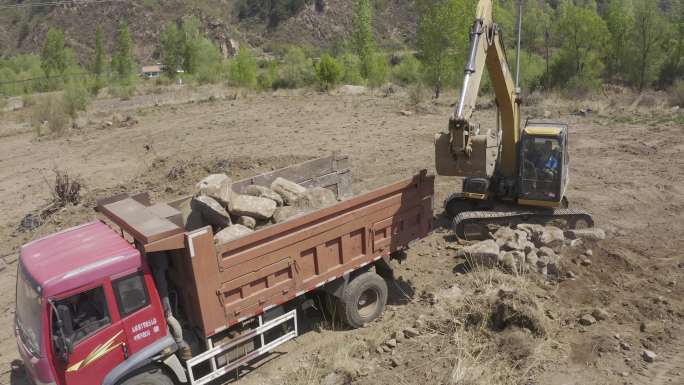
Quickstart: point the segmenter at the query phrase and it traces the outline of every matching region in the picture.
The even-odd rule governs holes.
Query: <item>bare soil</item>
[[[577,278],[548,283],[535,275],[516,277],[496,271],[461,272],[454,241],[441,215],[441,201],[459,185],[456,178],[437,177],[435,205],[436,229],[430,236],[414,245],[404,263],[395,263],[396,284],[392,284],[390,305],[379,320],[359,330],[349,330],[321,318],[306,333],[240,373],[239,384],[317,384],[333,371],[355,384],[477,383],[586,384],[684,384],[684,339],[680,325],[684,317],[684,137],[684,128],[665,108],[626,110],[630,103],[622,95],[614,102],[587,101],[594,111],[586,116],[574,114],[577,105],[544,98],[523,112],[528,116],[547,114],[570,125],[571,173],[568,195],[572,205],[592,212],[599,227],[607,230],[607,240],[584,246],[593,250],[592,265],[582,267],[571,253],[562,259],[562,268],[575,273]],[[94,200],[121,192],[150,191],[155,199],[168,199],[187,193],[205,173],[225,170],[237,179],[338,151],[352,156],[355,190],[364,191],[411,175],[423,168],[433,169],[433,136],[444,128],[454,99],[448,97],[407,117],[398,111],[407,110],[407,98],[400,95],[337,96],[306,93],[236,96],[182,104],[98,102],[89,113],[89,124],[60,138],[35,138],[32,132],[20,133],[26,115],[20,112],[4,114],[1,128],[11,133],[0,137],[0,207],[4,215],[0,222],[0,253],[7,265],[0,277],[0,384],[27,384],[18,359],[12,330],[17,251],[22,243],[95,217]],[[515,328],[499,331],[466,322],[472,314],[488,315],[489,294],[508,286],[524,294],[543,317],[545,335],[533,336]],[[83,181],[84,199],[78,206],[67,206],[34,231],[20,232],[17,227],[24,216],[49,204],[52,172],[56,167]],[[391,353],[376,353],[376,348],[395,334],[417,324],[421,336],[401,341]],[[576,320],[598,307],[608,310],[610,318],[590,326],[581,326]],[[135,116],[137,124],[102,128],[107,112]],[[494,125],[495,109],[484,109],[475,114],[482,127]],[[659,354],[654,364],[646,364],[640,356],[645,347]],[[619,341],[627,342],[631,350],[620,349]]]

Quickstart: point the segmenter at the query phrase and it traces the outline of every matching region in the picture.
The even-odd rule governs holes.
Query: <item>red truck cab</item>
[[[158,351],[175,349],[174,340],[170,337],[152,275],[138,250],[110,227],[98,220],[42,238],[25,245],[21,249],[16,292],[15,332],[19,351],[30,378],[38,384],[57,384],[61,385],[94,384],[93,379],[104,379],[103,384],[115,382],[124,374],[146,363],[145,350]]]

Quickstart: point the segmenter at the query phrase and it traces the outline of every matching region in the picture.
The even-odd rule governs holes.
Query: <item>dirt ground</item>
[[[594,251],[590,267],[574,263],[571,254],[562,260],[563,269],[576,273],[576,278],[549,283],[536,276],[515,277],[498,272],[460,273],[452,238],[439,215],[441,202],[457,186],[457,179],[437,177],[435,202],[436,230],[409,250],[406,262],[394,264],[397,280],[388,309],[379,320],[359,330],[348,330],[323,321],[270,356],[241,371],[237,384],[318,384],[333,371],[354,384],[477,384],[491,377],[490,383],[560,384],[684,384],[684,296],[684,127],[669,109],[656,106],[634,107],[626,95],[578,103],[540,97],[538,106],[525,108],[524,116],[546,115],[570,124],[571,175],[568,196],[572,205],[590,211],[608,239],[588,246]],[[155,98],[131,102],[99,101],[89,111],[87,124],[63,137],[37,139],[25,126],[22,112],[6,113],[0,121],[0,210],[1,255],[7,264],[0,276],[0,384],[27,384],[19,364],[12,330],[17,251],[21,243],[94,217],[94,200],[120,192],[149,190],[157,200],[186,194],[205,173],[224,170],[237,179],[337,151],[351,155],[355,191],[364,191],[412,175],[422,168],[433,170],[433,136],[445,127],[454,97],[419,108],[417,113],[403,115],[408,99],[401,95],[324,95],[308,92],[211,97],[198,102],[164,105]],[[520,336],[521,331],[472,330],[460,324],[460,310],[437,298],[450,290],[462,293],[467,306],[477,306],[479,297],[504,285],[526,292],[545,315],[546,331],[543,336]],[[16,229],[23,216],[49,203],[50,180],[56,167],[80,178],[85,186],[83,204],[63,209],[35,231],[21,232]],[[416,323],[421,326],[421,336],[400,342],[390,354],[375,352],[382,342]],[[576,320],[597,307],[607,310],[611,317],[590,326],[581,326]],[[129,126],[102,124],[115,112],[138,120]],[[494,125],[495,109],[478,110],[475,117],[485,127]],[[644,348],[659,355],[654,363],[646,364],[640,356]],[[575,114],[583,106],[592,108],[590,113]],[[179,175],[168,176],[171,169],[183,169]]]

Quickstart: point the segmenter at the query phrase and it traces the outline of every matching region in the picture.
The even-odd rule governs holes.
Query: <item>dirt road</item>
[[[118,113],[133,115],[140,122],[132,127],[99,128],[98,121],[64,138],[37,140],[29,133],[0,138],[0,207],[2,211],[0,253],[9,263],[21,243],[54,230],[71,226],[93,216],[87,200],[121,191],[150,189],[161,200],[188,192],[198,176],[211,170],[224,169],[238,178],[335,151],[351,154],[356,191],[366,190],[408,176],[423,168],[433,169],[433,133],[444,128],[452,100],[447,99],[432,107],[435,113],[404,116],[398,111],[406,109],[406,99],[399,96],[332,96],[312,94],[301,96],[252,95],[244,98],[161,107],[128,107]],[[566,263],[578,273],[578,279],[553,286],[540,299],[554,316],[558,332],[551,337],[557,346],[550,354],[554,359],[536,366],[530,374],[531,384],[630,383],[683,383],[681,331],[678,326],[684,317],[684,270],[676,266],[684,260],[684,126],[673,122],[618,122],[609,113],[587,116],[568,115],[562,110],[560,119],[570,124],[571,168],[569,198],[573,205],[590,210],[609,238],[594,248],[594,263],[589,268]],[[437,231],[409,252],[409,263],[397,266],[397,274],[412,300],[392,303],[381,321],[359,331],[339,331],[317,328],[284,347],[288,354],[265,362],[239,380],[239,384],[276,383],[317,383],[322,371],[314,373],[310,366],[338,347],[386,337],[387,332],[413,322],[418,314],[430,314],[432,307],[420,297],[461,283],[464,277],[454,274],[454,253],[446,248],[448,236]],[[395,368],[379,359],[351,353],[339,361],[361,369],[353,381],[361,384],[416,383],[428,377],[448,381],[435,367],[425,345],[416,344],[403,357],[406,364]],[[47,183],[54,166],[81,177],[86,187],[86,204],[60,212],[53,221],[31,233],[19,233],[15,229],[22,216],[44,204],[49,198]],[[11,362],[17,357],[12,331],[15,264],[11,263],[0,276],[0,350],[1,384],[24,384],[20,369],[11,371]],[[611,319],[592,328],[577,327],[576,318],[598,305],[612,313]],[[440,202],[458,181],[438,177],[436,202]],[[656,363],[646,366],[638,356],[645,345],[660,354]],[[173,181],[166,177],[169,170],[177,164],[189,164],[186,175]],[[475,114],[483,126],[494,125],[495,110],[489,109]],[[629,351],[615,351],[615,333],[634,347]],[[377,362],[370,373],[363,373],[363,362]],[[293,381],[304,369],[311,380]],[[640,323],[657,325],[640,331]],[[93,119],[104,119],[100,110]]]

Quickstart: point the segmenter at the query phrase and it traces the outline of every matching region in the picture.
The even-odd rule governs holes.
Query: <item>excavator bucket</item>
[[[436,170],[437,174],[447,176],[476,177],[483,177],[490,178],[493,174],[497,158],[498,146],[498,139],[496,133],[490,131],[484,135],[475,135],[471,143],[472,149],[470,156],[467,156],[463,151],[455,155],[451,149],[449,133],[438,133],[435,137],[435,154]]]

